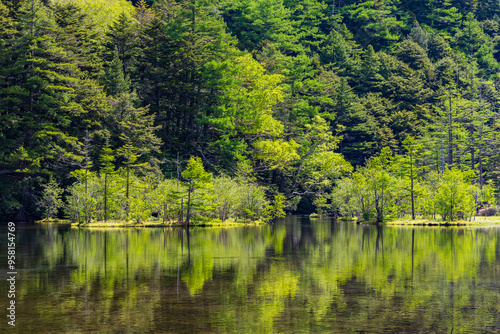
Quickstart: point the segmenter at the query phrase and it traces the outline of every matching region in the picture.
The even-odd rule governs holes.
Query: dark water
[[[183,229],[101,230],[66,229],[51,227],[17,229],[18,275],[16,285],[16,328],[8,328],[5,310],[0,325],[1,332],[36,333],[73,333],[88,332],[111,333],[313,333],[385,332],[486,333],[500,331],[500,229],[417,228],[375,227],[291,217],[275,226],[243,227],[224,229],[191,229],[189,234]],[[0,304],[4,311],[8,301],[5,269],[0,284]],[[2,269],[6,268],[6,229],[1,229],[0,240]]]

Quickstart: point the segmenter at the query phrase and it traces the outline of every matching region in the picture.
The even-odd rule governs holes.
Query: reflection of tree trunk
[[[190,217],[191,199],[192,188],[190,185],[188,192],[187,212],[186,217],[186,223],[189,228],[190,221]],[[189,233],[188,234],[189,236]]]
[[[81,224],[80,209],[80,204],[79,199],[76,200],[77,206],[77,212],[78,220],[78,224]]]
[[[362,233],[362,251],[364,251],[365,234],[365,230],[363,228]]]
[[[127,163],[127,167],[126,184],[126,214],[127,222],[129,219],[130,204],[129,199],[129,163]]]
[[[383,231],[381,226],[379,225],[377,225],[377,230],[376,247],[376,257],[377,259],[377,254],[378,256],[380,241],[383,245]]]
[[[412,229],[412,270],[411,274],[412,284],[412,288],[413,286],[413,281],[414,265],[414,247],[415,233],[415,229]]]
[[[104,256],[105,272],[105,278],[107,275],[107,234],[108,233],[104,232]]]
[[[128,291],[129,281],[129,246],[128,248],[129,242],[129,235],[127,231],[126,238],[126,271],[127,285],[127,289]]]
[[[188,224],[186,229],[187,239],[188,256],[188,261],[190,264],[190,239],[189,224]]]
[[[184,245],[183,238],[184,231],[182,228],[180,232],[181,234],[181,256],[183,256],[183,250],[184,248],[183,245],[184,247],[183,243]]]
[[[375,205],[377,214],[377,218],[376,222],[378,223],[382,222],[382,210],[380,204],[380,202],[378,196],[377,196],[375,200]]]
[[[85,261],[85,306],[86,312],[85,311],[86,318],[88,315],[88,297],[89,293],[88,288],[87,265],[87,234],[88,234],[86,230],[85,233],[84,243]],[[87,317],[86,320],[87,322]]]
[[[181,204],[180,217],[180,221],[182,224],[183,220],[183,198],[181,200]]]
[[[179,296],[179,288],[180,274],[179,265],[179,261],[177,258],[177,283],[176,288],[177,296],[177,300]]]
[[[104,220],[106,223],[107,217],[107,173],[105,173],[104,191]]]

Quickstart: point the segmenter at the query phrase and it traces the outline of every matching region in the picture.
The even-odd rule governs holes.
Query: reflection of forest
[[[53,331],[98,330],[113,332],[124,329],[131,332],[287,332],[291,330],[319,332],[329,331],[344,332],[351,330],[405,331],[411,329],[427,332],[468,331],[483,331],[494,330],[500,310],[499,263],[497,259],[499,229],[470,229],[388,228],[316,221],[299,223],[292,218],[285,223],[272,226],[190,230],[172,229],[90,231],[86,230],[38,230],[36,238],[27,236],[34,231],[24,231],[25,262],[19,286],[19,322],[33,330],[49,328]]]

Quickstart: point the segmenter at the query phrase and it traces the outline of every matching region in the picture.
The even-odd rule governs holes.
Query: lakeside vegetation
[[[500,5],[491,1],[429,0],[424,2],[387,0],[368,1],[278,0],[235,1],[177,0],[138,1],[0,0],[0,216],[19,221],[53,217],[83,223],[113,220],[143,222],[153,218],[166,222],[197,223],[214,219],[244,221],[272,219],[288,213],[314,213],[379,222],[406,217],[449,220],[474,220],[481,210],[498,211],[500,180],[500,61]],[[230,205],[221,195],[232,192]]]

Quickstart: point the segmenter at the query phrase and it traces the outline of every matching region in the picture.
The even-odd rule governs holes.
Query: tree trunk
[[[107,219],[107,173],[105,173],[104,193],[104,220],[106,223]]]
[[[130,165],[131,164],[127,163],[127,170],[126,187],[126,214],[127,222],[129,219],[129,212],[130,208],[129,195],[129,171]]]
[[[452,109],[451,100],[451,96],[450,94],[449,101],[449,119],[448,140],[448,168],[451,169],[453,164],[453,128]]]
[[[190,185],[188,192],[188,199],[187,208],[186,223],[188,227],[190,223],[190,207],[191,207],[190,203],[191,199],[192,188]]]
[[[414,198],[414,188],[413,169],[413,148],[411,148],[410,153],[410,170],[411,176],[410,174],[411,180],[411,196],[412,214],[412,220],[415,220]]]

